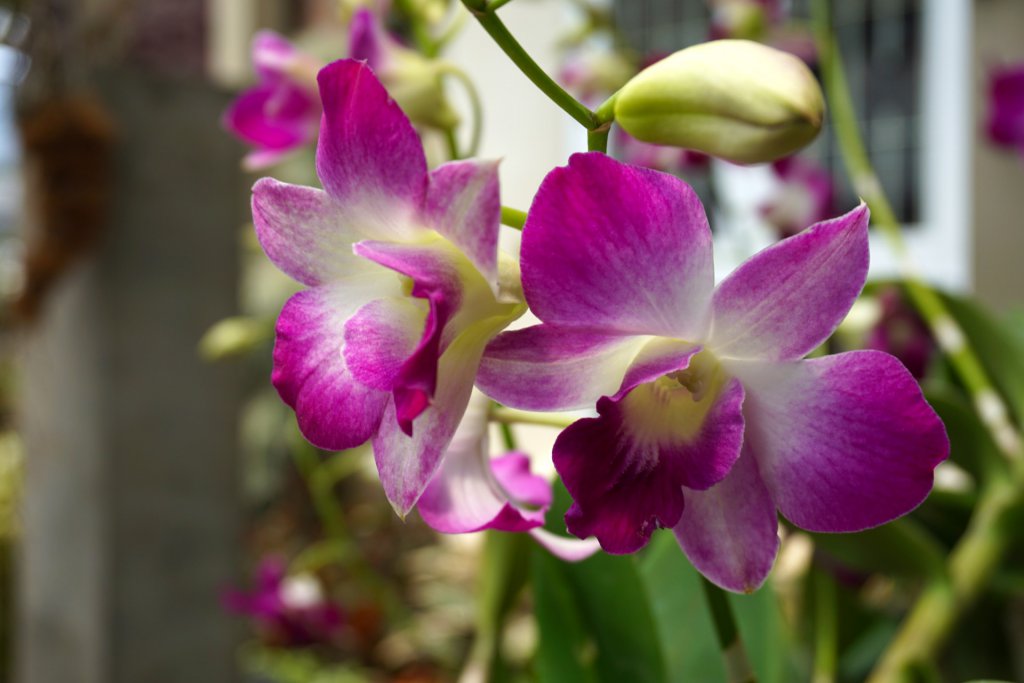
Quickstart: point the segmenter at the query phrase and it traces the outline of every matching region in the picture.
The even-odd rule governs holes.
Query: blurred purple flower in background
[[[934,341],[925,323],[915,311],[907,304],[898,288],[894,286],[885,288],[879,295],[878,299],[882,310],[880,319],[870,332],[866,344],[867,348],[886,352],[898,358],[918,381],[925,376],[935,347]]]
[[[316,88],[316,74],[321,65],[312,57],[301,52],[287,39],[271,31],[261,31],[253,38],[252,61],[259,83],[239,95],[224,114],[223,125],[231,132],[255,148],[244,158],[244,164],[248,170],[262,169],[275,163],[291,151],[311,143],[316,139],[321,113],[320,101]]]
[[[806,228],[833,215],[834,188],[830,172],[815,161],[802,157],[792,156],[772,162],[772,168],[779,183],[777,192],[772,199],[761,205],[760,210],[763,217],[776,228],[780,239],[792,236]]]
[[[344,610],[324,597],[319,581],[311,574],[288,575],[285,562],[281,558],[269,557],[262,560],[257,571],[257,580],[254,590],[247,592],[231,589],[225,592],[222,603],[233,613],[250,617],[255,623],[263,640],[269,645],[280,647],[297,647],[334,642],[344,627]]]
[[[989,139],[998,146],[1016,150],[1024,155],[1024,63],[997,67],[989,73],[988,94],[988,114],[986,122],[986,129]]]

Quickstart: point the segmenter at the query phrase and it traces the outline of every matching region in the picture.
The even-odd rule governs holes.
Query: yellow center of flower
[[[652,382],[638,386],[623,399],[622,405],[630,432],[630,438],[649,447],[642,449],[645,461],[657,457],[657,445],[691,443],[697,438],[729,377],[714,356],[709,351],[703,351],[692,358],[686,369],[665,375]]]

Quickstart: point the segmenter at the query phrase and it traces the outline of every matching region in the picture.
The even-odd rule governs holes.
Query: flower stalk
[[[488,4],[487,0],[463,0],[463,3],[484,29],[520,70],[547,96],[575,120],[589,130],[601,127],[601,123],[593,112],[577,100],[553,80],[533,59],[511,33],[494,11],[504,3]]]
[[[490,420],[500,424],[525,424],[563,429],[572,424],[576,418],[555,414],[531,412],[499,406],[491,408]]]

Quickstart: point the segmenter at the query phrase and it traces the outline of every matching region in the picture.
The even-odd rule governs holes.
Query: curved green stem
[[[819,569],[812,573],[814,604],[814,639],[815,643],[814,658],[813,683],[835,683],[836,675],[838,639],[837,622],[836,586],[833,578]]]
[[[507,226],[518,230],[522,230],[527,217],[527,213],[510,207],[501,206],[501,223]]]
[[[469,145],[465,153],[453,158],[463,158],[475,156],[478,151],[482,135],[483,115],[482,105],[478,90],[466,73],[452,64],[445,62],[440,67],[440,73],[451,76],[461,84],[466,92],[470,103],[472,120],[472,132]]]
[[[700,580],[715,628],[716,634],[722,653],[726,670],[726,683],[756,683],[756,677],[747,657],[732,611],[728,596],[722,589],[701,576]]]
[[[463,0],[463,3],[484,29],[520,70],[550,99],[574,119],[589,130],[601,127],[595,114],[577,100],[554,81],[532,58],[510,32],[494,11],[494,7],[488,5],[487,0]]]
[[[592,130],[588,131],[588,151],[598,151],[607,154],[608,140],[610,129],[606,127],[598,130]]]

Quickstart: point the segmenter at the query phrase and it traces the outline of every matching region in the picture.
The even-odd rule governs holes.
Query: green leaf
[[[724,680],[725,671],[710,614],[704,600],[699,575],[683,554],[671,532],[658,532],[641,561],[641,573],[648,586],[654,614],[667,659],[669,681],[681,683]],[[780,611],[777,597],[767,585],[752,595],[731,595],[730,600],[748,656],[760,683],[782,683],[798,679],[789,656],[789,636]]]
[[[1007,401],[1019,424],[1024,422],[1024,339],[1010,324],[999,320],[975,302],[969,299],[943,293],[943,298],[953,316],[961,326],[987,373]]]
[[[634,557],[598,554],[580,563],[567,563],[542,552],[536,552],[531,563],[535,608],[540,634],[536,664],[538,680],[560,683],[564,681],[663,683],[667,680],[661,645],[646,586],[642,580]],[[556,503],[549,517],[549,530],[556,530],[570,501],[563,486],[556,485]]]
[[[840,534],[812,533],[814,544],[849,568],[869,572],[881,572],[893,575],[914,578],[941,575],[944,570],[945,550],[924,528],[909,518],[902,518],[879,527],[856,533]]]

